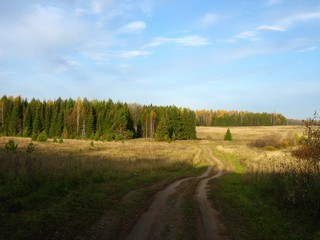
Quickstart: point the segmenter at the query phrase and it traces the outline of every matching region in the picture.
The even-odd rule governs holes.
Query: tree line
[[[0,135],[11,136],[32,137],[34,140],[40,134],[45,134],[49,137],[53,137],[102,140],[120,140],[136,138],[155,138],[159,140],[183,140],[196,138],[196,116],[194,111],[184,108],[178,108],[175,106],[165,106],[167,107],[148,105],[130,104],[119,102],[113,102],[110,98],[108,101],[102,100],[91,100],[78,98],[75,100],[70,98],[64,100],[60,98],[53,100],[47,100],[41,101],[34,98],[30,101],[21,97],[3,96],[0,101]]]
[[[287,120],[282,114],[276,113],[256,113],[244,111],[235,111],[217,110],[213,111],[201,110],[196,110],[196,125],[199,126],[264,126],[283,125],[287,125]]]

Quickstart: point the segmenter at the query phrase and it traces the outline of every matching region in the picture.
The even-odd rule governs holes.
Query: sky
[[[34,98],[44,100],[62,98],[82,98],[119,101],[130,103],[161,105],[173,105],[194,109],[208,109],[243,110],[257,112],[276,112],[284,114],[287,118],[304,119],[311,117],[315,111],[320,109],[320,0],[187,0],[17,0],[0,0],[0,95],[15,96],[19,95],[30,100]]]

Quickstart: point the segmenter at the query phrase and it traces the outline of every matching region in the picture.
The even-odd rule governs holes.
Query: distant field
[[[229,127],[231,132],[232,134],[233,140],[238,141],[250,141],[268,135],[279,135],[282,137],[287,137],[287,135],[294,134],[302,135],[304,130],[304,126],[259,126],[255,127]],[[228,127],[197,127],[197,137],[200,139],[223,140],[225,134],[228,128]]]

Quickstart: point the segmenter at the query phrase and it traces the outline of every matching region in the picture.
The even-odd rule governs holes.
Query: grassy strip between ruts
[[[244,239],[248,240],[253,239],[320,239],[319,230],[316,225],[310,221],[297,209],[289,209],[279,204],[272,195],[253,184],[245,180],[246,169],[241,165],[235,155],[215,150],[214,154],[223,161],[225,165],[233,165],[233,170],[228,172],[223,176],[210,182],[210,193],[209,197],[212,201],[215,208],[220,212],[222,217],[221,221],[225,224],[229,232],[231,239]]]

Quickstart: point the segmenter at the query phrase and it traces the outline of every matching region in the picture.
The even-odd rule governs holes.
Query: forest
[[[203,110],[196,110],[196,125],[199,126],[266,126],[283,125],[287,125],[288,123],[287,119],[281,114],[277,113],[255,113],[244,111],[235,111],[217,110],[213,111]]]
[[[21,97],[3,96],[0,101],[0,135],[9,136],[31,137],[35,140],[40,135],[53,138],[66,138],[105,140],[109,141],[116,140],[122,140],[136,138],[155,138],[159,140],[184,140],[196,138],[195,119],[195,112],[185,108],[178,108],[174,106],[161,107],[153,106],[144,106],[137,104],[129,104],[118,102],[99,100],[91,100],[78,98],[74,100],[70,98],[66,100],[59,98],[55,100],[46,100],[42,101],[35,99],[29,101]]]
[[[92,100],[77,98],[76,100],[72,99],[40,100],[34,98],[30,101],[21,97],[3,96],[0,100],[0,135],[9,136],[32,137],[35,141],[40,134],[52,138],[66,138],[104,140],[110,141],[115,140],[122,140],[136,138],[154,138],[158,140],[184,140],[196,138],[196,126],[261,126],[284,125],[288,124],[287,120],[283,115],[276,113],[255,113],[244,111],[237,111],[215,110],[216,111],[201,110],[193,111],[186,108],[179,108],[175,106],[159,106],[134,104],[130,104],[108,100]]]

